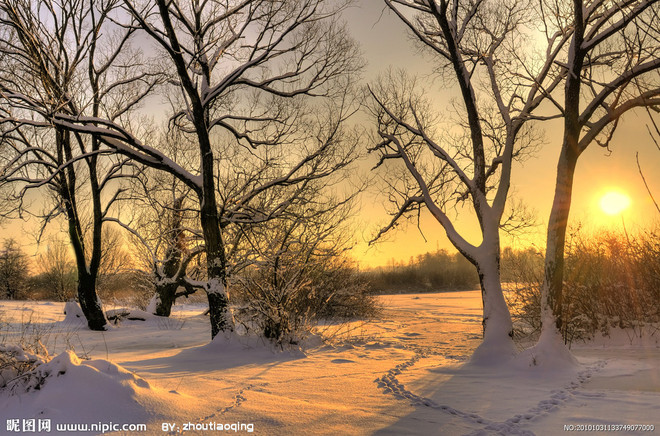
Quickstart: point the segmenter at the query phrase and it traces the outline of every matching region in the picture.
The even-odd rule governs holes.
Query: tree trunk
[[[168,242],[169,245],[166,251],[166,259],[163,266],[162,272],[165,277],[159,277],[157,265],[153,265],[159,282],[156,283],[156,292],[158,296],[157,304],[155,310],[155,315],[169,317],[171,313],[171,309],[176,299],[176,292],[178,288],[181,274],[185,275],[185,265],[182,265],[183,259],[183,253],[185,249],[184,232],[182,225],[183,215],[181,208],[183,203],[183,196],[175,199],[172,205],[172,212],[171,219],[167,226],[167,232],[172,234],[171,238]]]
[[[82,310],[87,320],[90,330],[102,331],[106,330],[107,321],[103,312],[100,301],[97,296],[95,287],[96,283],[96,276],[88,273],[79,269],[78,274],[78,299]]]
[[[155,311],[155,315],[160,316],[169,317],[171,314],[171,309],[175,301],[176,297],[176,291],[178,287],[178,283],[169,283],[161,285],[156,285],[156,292],[158,296],[157,304]]]
[[[509,310],[503,295],[500,278],[499,259],[493,258],[481,262],[478,271],[482,296],[483,308],[483,317],[482,322],[484,341],[489,340],[494,337],[505,338],[505,337],[512,338],[513,334],[512,322]]]
[[[464,254],[476,266],[479,277],[483,307],[483,316],[482,321],[483,341],[475,351],[471,359],[472,364],[489,364],[495,362],[505,362],[514,356],[516,351],[513,341],[513,328],[509,309],[505,300],[501,284],[500,269],[500,259],[499,228],[498,224],[493,225],[492,220],[484,220],[484,238],[481,246],[477,248],[473,256]]]
[[[557,169],[557,178],[553,203],[548,224],[544,279],[541,289],[541,334],[536,345],[522,354],[528,360],[530,365],[543,365],[557,369],[565,365],[574,366],[578,362],[565,345],[561,333],[564,328],[563,309],[563,285],[565,238],[570,209],[574,174],[579,153],[576,148],[577,133],[565,134]]]
[[[212,338],[214,338],[221,332],[230,332],[234,330],[233,318],[229,308],[229,302],[226,294],[219,292],[207,292],[207,294],[209,305],[209,310]]]
[[[480,283],[483,306],[483,317],[482,321],[483,333],[483,341],[475,351],[471,359],[471,363],[484,364],[508,360],[514,356],[516,351],[513,341],[513,328],[510,313],[501,288],[499,261],[499,250],[491,250],[492,252],[485,254],[478,262],[477,269]]]
[[[207,270],[208,280],[206,290],[208,299],[212,339],[221,332],[234,330],[233,318],[229,306],[226,275],[227,266],[217,210],[216,206],[214,190],[204,190],[201,212],[201,222],[206,249]]]
[[[582,64],[578,57],[572,64],[575,68],[567,80],[565,100],[566,108],[564,115],[564,134],[561,151],[557,167],[557,175],[554,198],[548,225],[546,247],[544,279],[541,289],[541,334],[537,344],[525,353],[533,365],[550,365],[555,369],[567,364],[571,366],[576,365],[577,361],[562,341],[561,331],[565,329],[563,315],[563,290],[565,241],[572,196],[574,174],[581,151],[578,142],[581,129],[579,122],[580,73]],[[580,37],[577,44],[579,48]]]
[[[219,332],[234,331],[233,319],[229,306],[229,295],[227,291],[227,264],[216,199],[216,183],[214,175],[214,156],[209,136],[208,125],[208,111],[202,106],[194,87],[190,87],[188,94],[197,102],[193,106],[193,116],[201,154],[202,178],[202,189],[200,195],[200,218],[206,251],[207,271],[207,283],[206,292],[208,298],[212,340]]]
[[[548,224],[546,248],[544,280],[541,290],[541,311],[542,333],[556,335],[562,331],[563,323],[562,313],[565,236],[569,217],[575,169],[581,151],[579,147],[579,138],[581,130],[580,119],[581,78],[585,55],[582,49],[584,33],[583,1],[573,0],[573,10],[575,27],[568,55],[569,71],[566,80],[564,96],[564,131],[561,151],[557,167],[557,174],[554,199]]]
[[[68,166],[63,174],[59,178],[59,191],[66,213],[69,235],[76,261],[78,276],[78,296],[80,305],[91,330],[104,330],[107,322],[96,292],[96,282],[100,260],[100,254],[92,252],[92,258],[97,257],[88,269],[85,253],[85,247],[81,221],[78,214],[76,192],[76,175],[73,166]],[[66,161],[70,162],[72,158],[71,147],[71,132],[56,129],[56,142],[58,149],[58,162]],[[98,197],[95,197],[94,206],[94,232],[100,225],[100,207],[97,203]],[[100,250],[100,241],[95,236],[94,249]],[[97,192],[95,196],[101,195]]]
[[[564,321],[562,315],[563,295],[564,256],[566,234],[572,195],[573,181],[578,155],[569,143],[569,139],[565,138],[558,164],[556,185],[554,198],[548,225],[544,280],[541,290],[541,318],[543,329],[549,329],[553,324],[559,334],[562,330]]]

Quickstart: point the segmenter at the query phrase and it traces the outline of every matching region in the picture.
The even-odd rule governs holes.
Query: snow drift
[[[175,392],[168,392],[152,386],[144,379],[116,364],[103,359],[82,361],[72,351],[66,351],[12,381],[4,391],[0,391],[0,409],[4,410],[4,416],[15,418],[50,418],[60,422],[81,422],[81,418],[90,423],[101,421],[143,422],[161,416],[176,416],[176,405],[182,402],[182,396]],[[186,398],[187,408],[195,399]]]

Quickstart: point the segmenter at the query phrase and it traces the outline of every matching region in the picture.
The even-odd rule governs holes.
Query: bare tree
[[[54,298],[58,301],[66,301],[72,298],[75,294],[76,280],[76,265],[72,258],[69,245],[62,240],[54,239],[48,243],[46,252],[38,255],[38,270],[44,286],[50,297]]]
[[[10,238],[3,241],[2,249],[0,249],[0,288],[3,291],[5,298],[14,299],[25,294],[29,272],[29,263],[27,257],[20,248],[15,240]]]
[[[2,69],[2,84],[0,90],[5,106],[4,115],[0,121],[3,126],[4,162],[1,183],[21,185],[16,200],[21,214],[25,212],[23,198],[28,191],[48,186],[54,195],[54,207],[40,214],[45,226],[59,215],[64,215],[75,256],[78,274],[78,298],[91,330],[104,330],[106,322],[96,291],[97,279],[103,256],[103,224],[114,203],[120,198],[123,189],[117,189],[116,181],[126,173],[127,158],[103,159],[102,143],[95,137],[86,138],[48,121],[48,114],[61,112],[73,117],[84,115],[93,118],[104,117],[111,120],[128,119],[131,112],[158,82],[156,76],[140,70],[140,57],[130,49],[129,42],[134,31],[110,26],[117,11],[117,0],[88,3],[71,0],[57,3],[50,0],[31,1],[19,0],[0,1],[1,50],[7,60]],[[85,216],[83,202],[89,202],[91,213],[89,217]],[[115,192],[101,201],[103,190]],[[86,237],[88,222],[90,236]]]
[[[132,218],[121,224],[130,231],[135,249],[139,257],[143,287],[155,292],[156,302],[154,313],[159,316],[170,316],[173,305],[178,298],[190,295],[203,288],[198,282],[199,278],[195,272],[188,269],[192,261],[196,261],[204,252],[201,233],[194,225],[194,221],[198,221],[198,209],[190,201],[186,201],[188,190],[167,173],[144,169],[143,173],[134,179],[136,196],[131,208]]]
[[[556,61],[566,70],[563,101],[553,101],[561,113],[564,123],[560,157],[558,161],[555,193],[548,226],[544,281],[542,287],[542,341],[559,335],[565,325],[562,317],[564,254],[567,223],[570,209],[574,175],[579,157],[594,142],[602,147],[609,147],[623,115],[636,108],[660,105],[660,33],[657,25],[660,3],[653,0],[614,2],[575,0],[571,2],[555,1],[541,3],[546,32],[552,33],[562,29],[571,29],[570,43],[562,58]]]
[[[272,238],[271,225],[280,228],[282,221],[299,223],[298,228],[309,221],[317,222],[320,214],[328,215],[333,211],[350,203],[362,187],[358,187],[349,195],[330,194],[333,185],[351,178],[348,172],[338,170],[354,159],[355,142],[351,140],[342,151],[336,149],[331,153],[323,152],[314,162],[309,175],[297,181],[290,179],[291,167],[299,164],[298,157],[288,155],[284,149],[272,146],[255,150],[240,147],[224,151],[226,159],[218,163],[218,177],[217,198],[227,262],[227,274],[233,282],[243,282],[246,268],[253,270],[255,264],[262,264],[265,247]],[[193,220],[199,221],[199,209],[189,196],[191,190],[167,173],[145,169],[143,174],[135,178],[135,205],[131,208],[135,216],[124,226],[130,229],[141,252],[144,266],[150,272],[149,279],[157,294],[156,314],[168,316],[175,299],[192,294],[203,286],[204,274],[196,266],[206,256],[203,233]],[[180,161],[184,161],[188,142],[179,135],[168,135],[168,144],[160,146]],[[305,256],[295,251],[287,254],[305,264]],[[323,118],[318,123],[327,122],[327,118]],[[240,167],[236,167],[235,162],[240,162]]]
[[[204,237],[207,267],[207,291],[210,311],[212,336],[233,328],[228,308],[227,279],[227,256],[223,240],[216,196],[215,157],[211,131],[216,128],[233,137],[239,144],[253,148],[285,143],[294,132],[300,112],[296,97],[315,94],[328,96],[341,91],[335,86],[356,68],[354,47],[334,21],[336,9],[327,9],[322,1],[245,1],[232,4],[218,1],[182,3],[159,0],[155,4],[139,5],[131,1],[124,2],[142,28],[165,50],[176,72],[173,80],[180,88],[185,106],[176,108],[172,121],[196,138],[200,156],[199,183],[195,186],[200,202],[200,222]],[[337,138],[331,133],[318,147],[300,161],[300,165],[285,179],[270,184],[292,183],[299,169],[316,160]],[[232,101],[242,95],[246,97],[252,93],[251,106],[245,107]]]
[[[374,104],[371,110],[378,127],[378,143],[371,149],[381,157],[376,167],[387,164],[390,199],[395,206],[391,221],[377,237],[388,231],[404,218],[418,216],[422,208],[426,208],[443,227],[450,241],[478,270],[482,292],[484,341],[474,357],[489,355],[511,356],[514,352],[511,317],[503,295],[500,280],[500,228],[507,225],[506,205],[511,181],[512,164],[536,145],[541,137],[532,129],[531,122],[549,118],[535,114],[540,104],[549,99],[562,81],[566,73],[555,63],[570,37],[570,30],[563,29],[547,36],[547,48],[542,54],[528,48],[536,13],[532,2],[475,0],[466,2],[455,0],[385,0],[385,4],[410,30],[426,54],[436,60],[436,70],[445,81],[457,83],[461,99],[454,109],[459,119],[442,130],[442,119],[435,113],[433,103],[415,79],[404,73],[391,73],[371,88]],[[478,244],[470,243],[455,227],[452,211],[457,205],[469,209],[478,222],[482,238]]]
[[[234,279],[247,305],[249,317],[243,317],[242,321],[278,345],[295,344],[308,333],[313,320],[325,315],[337,315],[338,306],[342,304],[355,304],[354,308],[343,308],[344,313],[356,312],[371,307],[372,301],[365,297],[359,281],[354,276],[351,284],[343,280],[347,269],[344,254],[351,247],[350,234],[347,230],[350,216],[354,208],[353,197],[339,199],[320,193],[321,187],[317,185],[317,191],[310,194],[311,202],[299,204],[283,216],[265,226],[252,226],[246,229],[252,250],[256,252],[252,263]]]
[[[183,225],[182,196],[174,200],[169,212],[165,226],[165,235],[164,259],[160,264],[155,262],[153,270],[155,289],[158,297],[155,314],[161,316],[169,316],[173,305],[177,298],[190,295],[203,288],[190,280],[191,276],[187,269],[190,263],[195,257],[203,252],[203,246],[197,245],[192,251],[188,246]],[[179,291],[180,287],[184,289]]]

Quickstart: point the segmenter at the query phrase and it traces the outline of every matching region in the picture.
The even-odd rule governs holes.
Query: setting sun
[[[615,191],[609,191],[601,197],[600,204],[601,209],[605,214],[610,215],[615,215],[620,213],[627,209],[631,205],[631,200],[629,196],[621,192]]]

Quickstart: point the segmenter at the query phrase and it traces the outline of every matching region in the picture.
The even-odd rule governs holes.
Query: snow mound
[[[305,353],[298,349],[281,349],[263,338],[251,335],[243,336],[233,333],[220,334],[210,342],[201,346],[184,349],[179,353],[166,359],[172,363],[185,363],[189,367],[208,367],[216,369],[240,367],[246,365],[258,365],[273,362],[281,362],[297,360],[306,357]]]
[[[144,321],[156,319],[156,315],[147,311],[143,311],[138,309],[132,308],[120,308],[106,311],[106,316],[108,320],[117,323],[121,322],[125,320],[134,321]]]
[[[233,352],[241,354],[264,355],[264,356],[305,357],[304,352],[297,346],[293,345],[289,347],[284,346],[283,348],[258,335],[241,335],[233,332],[231,333],[222,333],[216,336],[211,342],[196,349],[196,351],[206,354],[211,354]]]
[[[6,411],[5,415],[17,418],[50,418],[58,422],[80,422],[82,416],[91,423],[110,419],[127,422],[144,422],[148,419],[158,417],[172,417],[177,407],[174,403],[182,401],[181,395],[175,395],[154,387],[144,379],[114,363],[103,359],[82,361],[72,351],[67,351],[38,366],[9,392],[0,393],[0,409]]]
[[[479,345],[465,365],[473,367],[505,367],[510,364],[516,353],[515,347],[512,340],[505,338],[500,340],[486,340]]]
[[[564,343],[561,336],[551,330],[545,330],[541,335],[536,345],[521,352],[515,359],[514,366],[520,369],[535,367],[543,368],[544,370],[561,371],[569,371],[574,370],[580,366],[577,360]]]
[[[86,319],[83,313],[81,308],[76,301],[70,300],[65,303],[64,312],[65,316],[64,323],[71,324],[83,323],[86,324]]]
[[[157,306],[160,301],[160,297],[158,294],[154,294],[150,300],[145,310],[147,312],[151,314],[155,314]]]

